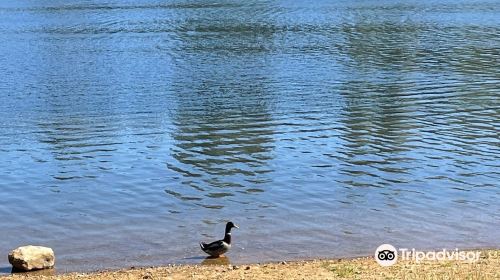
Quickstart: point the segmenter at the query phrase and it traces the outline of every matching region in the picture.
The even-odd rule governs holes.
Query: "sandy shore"
[[[125,270],[88,273],[72,273],[61,275],[50,276],[50,271],[27,274],[18,274],[0,277],[1,280],[14,279],[52,279],[69,280],[99,279],[103,280],[112,279],[500,279],[500,250],[482,250],[479,261],[472,263],[461,261],[430,261],[417,263],[413,261],[400,261],[391,267],[383,267],[379,265],[370,257],[351,259],[329,260],[318,260],[259,264],[235,266],[229,265],[175,265],[164,267],[123,269]]]

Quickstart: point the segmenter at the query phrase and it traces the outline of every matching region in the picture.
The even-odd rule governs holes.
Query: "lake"
[[[381,243],[415,249],[499,247],[500,233],[500,9],[499,1],[394,1],[225,1],[148,0],[144,1],[34,0],[0,2],[0,257],[0,268],[7,272],[7,252],[18,246],[29,244],[51,246],[56,252],[58,272],[183,263],[200,263],[205,258],[197,243],[222,238],[225,221],[232,220],[241,227],[233,233],[234,247],[227,256],[234,263],[371,255]]]

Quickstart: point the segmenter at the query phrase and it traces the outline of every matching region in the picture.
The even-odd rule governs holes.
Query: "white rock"
[[[11,251],[8,256],[9,261],[14,268],[25,271],[44,269],[48,268],[52,268],[55,264],[55,258],[54,253],[52,249],[47,247],[37,246],[28,245],[17,248]]]

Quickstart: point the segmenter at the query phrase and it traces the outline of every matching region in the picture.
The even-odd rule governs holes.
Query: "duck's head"
[[[232,222],[231,221],[227,223],[226,226],[226,232],[230,232],[232,228],[240,228]]]

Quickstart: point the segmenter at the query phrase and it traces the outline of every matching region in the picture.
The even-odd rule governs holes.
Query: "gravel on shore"
[[[163,279],[167,280],[186,279],[309,279],[452,279],[500,279],[500,250],[482,250],[480,259],[475,262],[455,261],[427,261],[418,263],[414,261],[399,261],[395,265],[388,267],[379,266],[372,257],[367,257],[351,259],[319,260],[242,265],[173,265],[162,267],[124,269],[116,271],[108,271],[89,273],[72,273],[57,275],[50,275],[52,271],[40,271],[33,273],[16,274],[0,277],[1,280],[41,279],[48,280],[85,280],[90,279],[103,280],[126,279]]]

